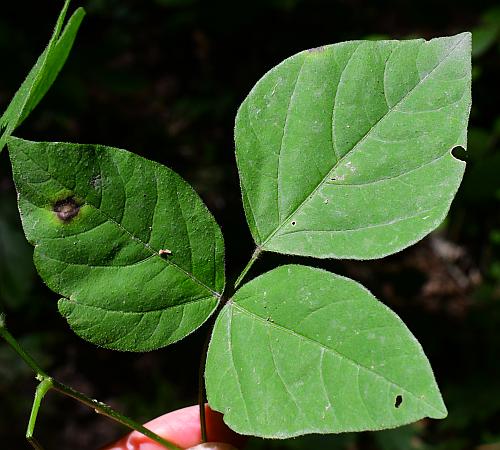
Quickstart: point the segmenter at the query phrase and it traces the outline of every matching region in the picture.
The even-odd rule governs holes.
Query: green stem
[[[49,378],[47,374],[43,370],[36,362],[19,344],[11,334],[10,334],[5,325],[5,319],[3,315],[0,318],[0,335],[11,347],[25,362],[37,375],[37,379],[41,381],[45,378]]]
[[[33,437],[36,420],[42,399],[49,390],[52,389],[76,400],[94,409],[96,413],[103,415],[128,428],[137,431],[166,448],[172,450],[182,450],[172,443],[146,428],[140,424],[114,410],[107,405],[91,398],[82,393],[55,380],[47,375],[30,355],[25,351],[8,331],[5,325],[5,317],[0,314],[0,335],[36,374],[36,378],[40,381],[36,391],[33,405],[26,435],[28,440],[34,448],[43,450],[39,443]]]
[[[181,450],[180,448],[146,428],[142,425],[123,415],[113,409],[107,405],[103,403],[91,398],[80,392],[53,379],[53,389],[67,396],[72,398],[89,407],[95,410],[95,412],[111,419],[129,428],[129,429],[137,431],[170,450]]]
[[[43,450],[42,446],[38,442],[33,436],[37,418],[41,403],[43,399],[46,394],[53,386],[53,382],[51,378],[45,378],[38,385],[36,390],[32,408],[30,417],[26,433],[26,438],[31,445],[36,449]]]
[[[209,344],[215,323],[210,328],[202,352],[199,369],[198,380],[198,401],[202,442],[206,442],[207,440],[206,413],[205,415],[205,401],[204,374],[208,349]],[[261,248],[257,246],[251,258],[236,280],[233,288],[236,290],[262,252]],[[215,315],[215,317],[227,301],[222,298],[218,309]]]
[[[198,381],[198,401],[200,421],[200,425],[202,441],[203,443],[207,442],[207,429],[206,425],[205,402],[204,374],[208,349],[209,344],[212,332],[213,332],[214,324],[211,327],[204,344],[199,368]],[[234,288],[236,290],[260,255],[262,251],[261,247],[257,247],[248,263],[235,281]],[[220,302],[219,308],[225,304],[227,300]]]
[[[259,247],[257,247],[248,263],[238,277],[235,283],[234,288],[237,289],[240,284],[243,280],[254,263],[258,258],[263,250]]]
[[[212,324],[209,329],[202,349],[199,368],[198,377],[198,401],[200,421],[201,438],[203,443],[207,442],[207,430],[206,421],[205,404],[206,396],[204,380],[204,375],[206,363],[208,348],[212,332],[214,327]]]

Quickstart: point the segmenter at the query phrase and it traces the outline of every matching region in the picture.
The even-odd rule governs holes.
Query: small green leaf
[[[37,143],[11,138],[8,143],[24,232],[35,248],[34,260],[40,275],[51,289],[65,297],[59,301],[59,309],[77,334],[93,343],[112,349],[135,351],[148,351],[179,340],[201,325],[215,309],[224,288],[223,238],[216,222],[192,188],[175,173],[167,168],[126,151],[104,146],[57,143]]]
[[[237,432],[265,437],[284,438],[309,433],[330,433],[391,428],[418,420],[424,417],[444,418],[447,413],[427,359],[419,343],[399,318],[358,283],[322,270],[301,266],[283,266],[266,273],[242,287],[224,307],[216,323],[210,345],[205,376],[209,403],[212,408],[223,413],[225,422]]]
[[[471,41],[470,32],[455,36],[430,40],[386,41],[356,41],[337,44],[302,52],[284,61],[265,75],[252,90],[239,109],[235,130],[236,152],[246,216],[255,241],[263,250],[307,256],[364,259],[381,257],[399,251],[422,238],[442,222],[461,181],[465,164],[451,156],[451,150],[456,146],[466,147],[466,132],[471,100]]]
[[[79,8],[75,11],[61,34],[62,28],[70,0],[66,0],[65,4],[61,12],[49,44],[40,56],[6,110],[0,120],[0,153],[9,137],[19,125],[23,122],[44,96],[52,85],[63,66],[70,52],[79,28],[85,14],[84,8]]]

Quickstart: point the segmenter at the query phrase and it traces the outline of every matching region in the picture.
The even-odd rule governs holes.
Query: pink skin
[[[147,428],[181,448],[186,449],[202,444],[199,416],[199,410],[198,406],[191,406],[168,413],[145,424]],[[245,439],[229,429],[224,423],[221,414],[213,411],[206,405],[205,405],[207,429],[207,437],[209,442],[216,442],[221,443],[214,446],[198,447],[217,450],[224,450],[233,448],[243,444]],[[165,450],[163,447],[138,432],[134,431],[113,444],[105,447],[101,450]]]

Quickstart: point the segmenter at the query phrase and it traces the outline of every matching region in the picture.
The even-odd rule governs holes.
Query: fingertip
[[[145,427],[177,446],[184,449],[188,449],[202,444],[199,407],[195,405],[168,413],[153,420],[144,425]],[[207,428],[207,440],[212,443],[217,442],[229,444],[236,447],[243,445],[245,438],[230,430],[224,422],[222,414],[211,410],[209,406],[205,404],[205,412]],[[154,442],[139,432],[134,431],[110,446],[105,447],[101,450],[165,450],[161,445]],[[216,449],[224,449],[224,447],[211,447]],[[203,447],[206,449],[210,447]]]
[[[246,441],[246,438],[236,433],[227,426],[224,421],[221,413],[214,411],[206,403],[205,410],[207,429],[207,440],[210,442],[223,442],[239,447],[243,445]]]

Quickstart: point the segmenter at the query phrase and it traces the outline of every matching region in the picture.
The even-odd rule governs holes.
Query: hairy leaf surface
[[[443,220],[461,181],[465,164],[451,156],[451,150],[456,146],[466,147],[466,131],[471,101],[470,32],[455,36],[430,40],[384,41],[352,41],[304,51],[284,61],[265,75],[252,90],[239,109],[235,130],[236,152],[246,216],[255,242],[265,250],[307,256],[364,259],[381,257],[399,251],[425,236]]]
[[[11,138],[8,143],[24,231],[29,241],[35,245],[34,259],[38,271],[48,286],[65,297],[59,301],[59,309],[77,334],[98,345],[118,350],[147,351],[177,341],[201,325],[214,310],[224,287],[223,239],[218,225],[193,189],[175,173],[167,168],[126,151],[104,146],[57,143],[37,143]]]
[[[46,94],[64,65],[73,45],[77,33],[85,13],[84,8],[79,8],[74,12],[61,34],[61,31],[70,1],[66,0],[57,22],[55,29],[47,47],[40,56],[6,110],[0,119],[0,153],[9,137],[13,132],[26,118]]]
[[[322,270],[301,266],[281,266],[244,285],[224,307],[216,323],[209,349],[206,371],[207,396],[211,407],[223,413],[225,422],[237,432],[266,437],[284,438],[309,433],[331,433],[389,428],[415,421],[424,417],[443,418],[447,413],[427,359],[419,343],[399,318],[358,283]]]

